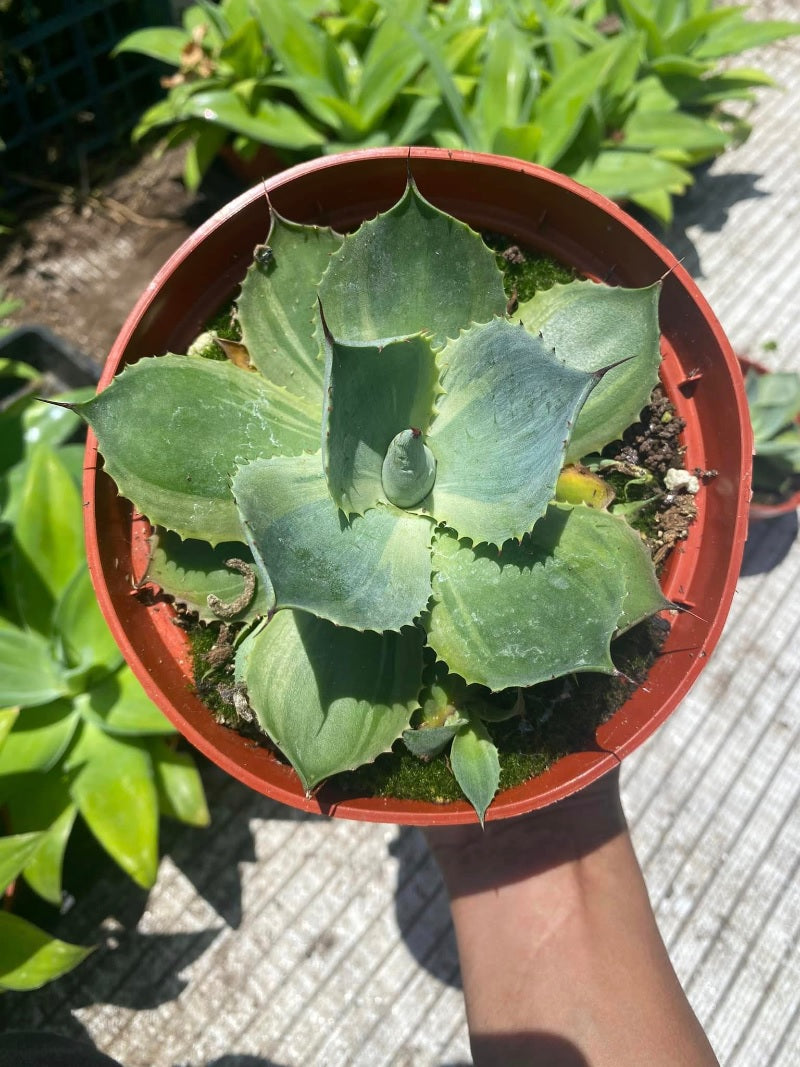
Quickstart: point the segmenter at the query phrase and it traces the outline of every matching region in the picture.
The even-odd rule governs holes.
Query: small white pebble
[[[682,490],[690,494],[695,494],[699,492],[700,487],[700,483],[697,477],[691,474],[686,469],[678,469],[670,468],[665,475],[665,486],[669,491]]]

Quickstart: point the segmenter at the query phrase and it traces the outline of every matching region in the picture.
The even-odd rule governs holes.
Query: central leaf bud
[[[411,508],[421,503],[433,488],[436,472],[436,462],[430,450],[425,444],[420,430],[412,428],[401,431],[393,438],[388,447],[382,466],[382,486],[389,501],[398,507],[406,509]]]

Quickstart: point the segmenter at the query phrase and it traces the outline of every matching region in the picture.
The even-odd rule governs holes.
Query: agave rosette
[[[632,291],[581,280],[540,292],[510,315],[496,256],[469,227],[426,202],[411,181],[398,204],[349,235],[287,221],[274,212],[267,244],[257,249],[236,306],[249,365],[167,354],[130,365],[100,394],[79,409],[96,433],[106,469],[126,497],[160,529],[148,577],[208,619],[221,600],[249,627],[237,653],[236,675],[261,726],[290,760],[308,792],[333,774],[369,763],[403,736],[412,751],[426,757],[451,744],[451,766],[481,819],[497,787],[497,755],[484,722],[500,713],[480,695],[509,691],[577,671],[615,672],[609,646],[613,636],[666,606],[646,549],[636,531],[607,511],[553,501],[561,467],[620,437],[650,398],[659,366],[658,285]],[[258,578],[256,591],[246,588],[251,565]]]

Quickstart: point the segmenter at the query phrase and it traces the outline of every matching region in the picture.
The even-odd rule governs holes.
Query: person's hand
[[[620,801],[617,767],[590,786],[554,805],[518,818],[488,822],[484,831],[477,825],[428,829],[425,835],[445,878],[456,934],[475,1067],[606,1067],[715,1067],[717,1060],[678,982],[661,939],[632,846]]]
[[[587,787],[552,805],[515,818],[487,822],[483,829],[477,824],[429,828],[424,831],[427,842],[444,876],[451,898],[523,879],[586,855],[627,829],[619,792],[619,765]]]

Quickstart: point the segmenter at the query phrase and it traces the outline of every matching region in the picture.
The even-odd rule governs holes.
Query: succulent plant
[[[761,373],[752,367],[747,371],[745,382],[749,411],[754,434],[755,452],[753,471],[753,488],[756,493],[788,496],[797,483],[800,472],[800,375],[792,372],[773,372]]]
[[[642,539],[624,520],[597,507],[559,502],[555,491],[562,467],[618,438],[637,417],[659,379],[658,285],[630,290],[582,280],[538,292],[510,315],[496,256],[471,228],[425,201],[410,178],[400,202],[348,235],[285,220],[272,210],[268,243],[257,248],[236,305],[242,340],[224,361],[166,353],[128,366],[101,394],[77,408],[96,433],[106,469],[121,491],[159,528],[149,578],[203,616],[241,620],[235,680],[261,727],[291,762],[308,792],[331,775],[372,761],[403,738],[411,751],[425,759],[449,746],[451,767],[481,821],[498,787],[498,756],[485,723],[521,712],[520,689],[575,671],[615,672],[609,649],[612,637],[667,606]]]

